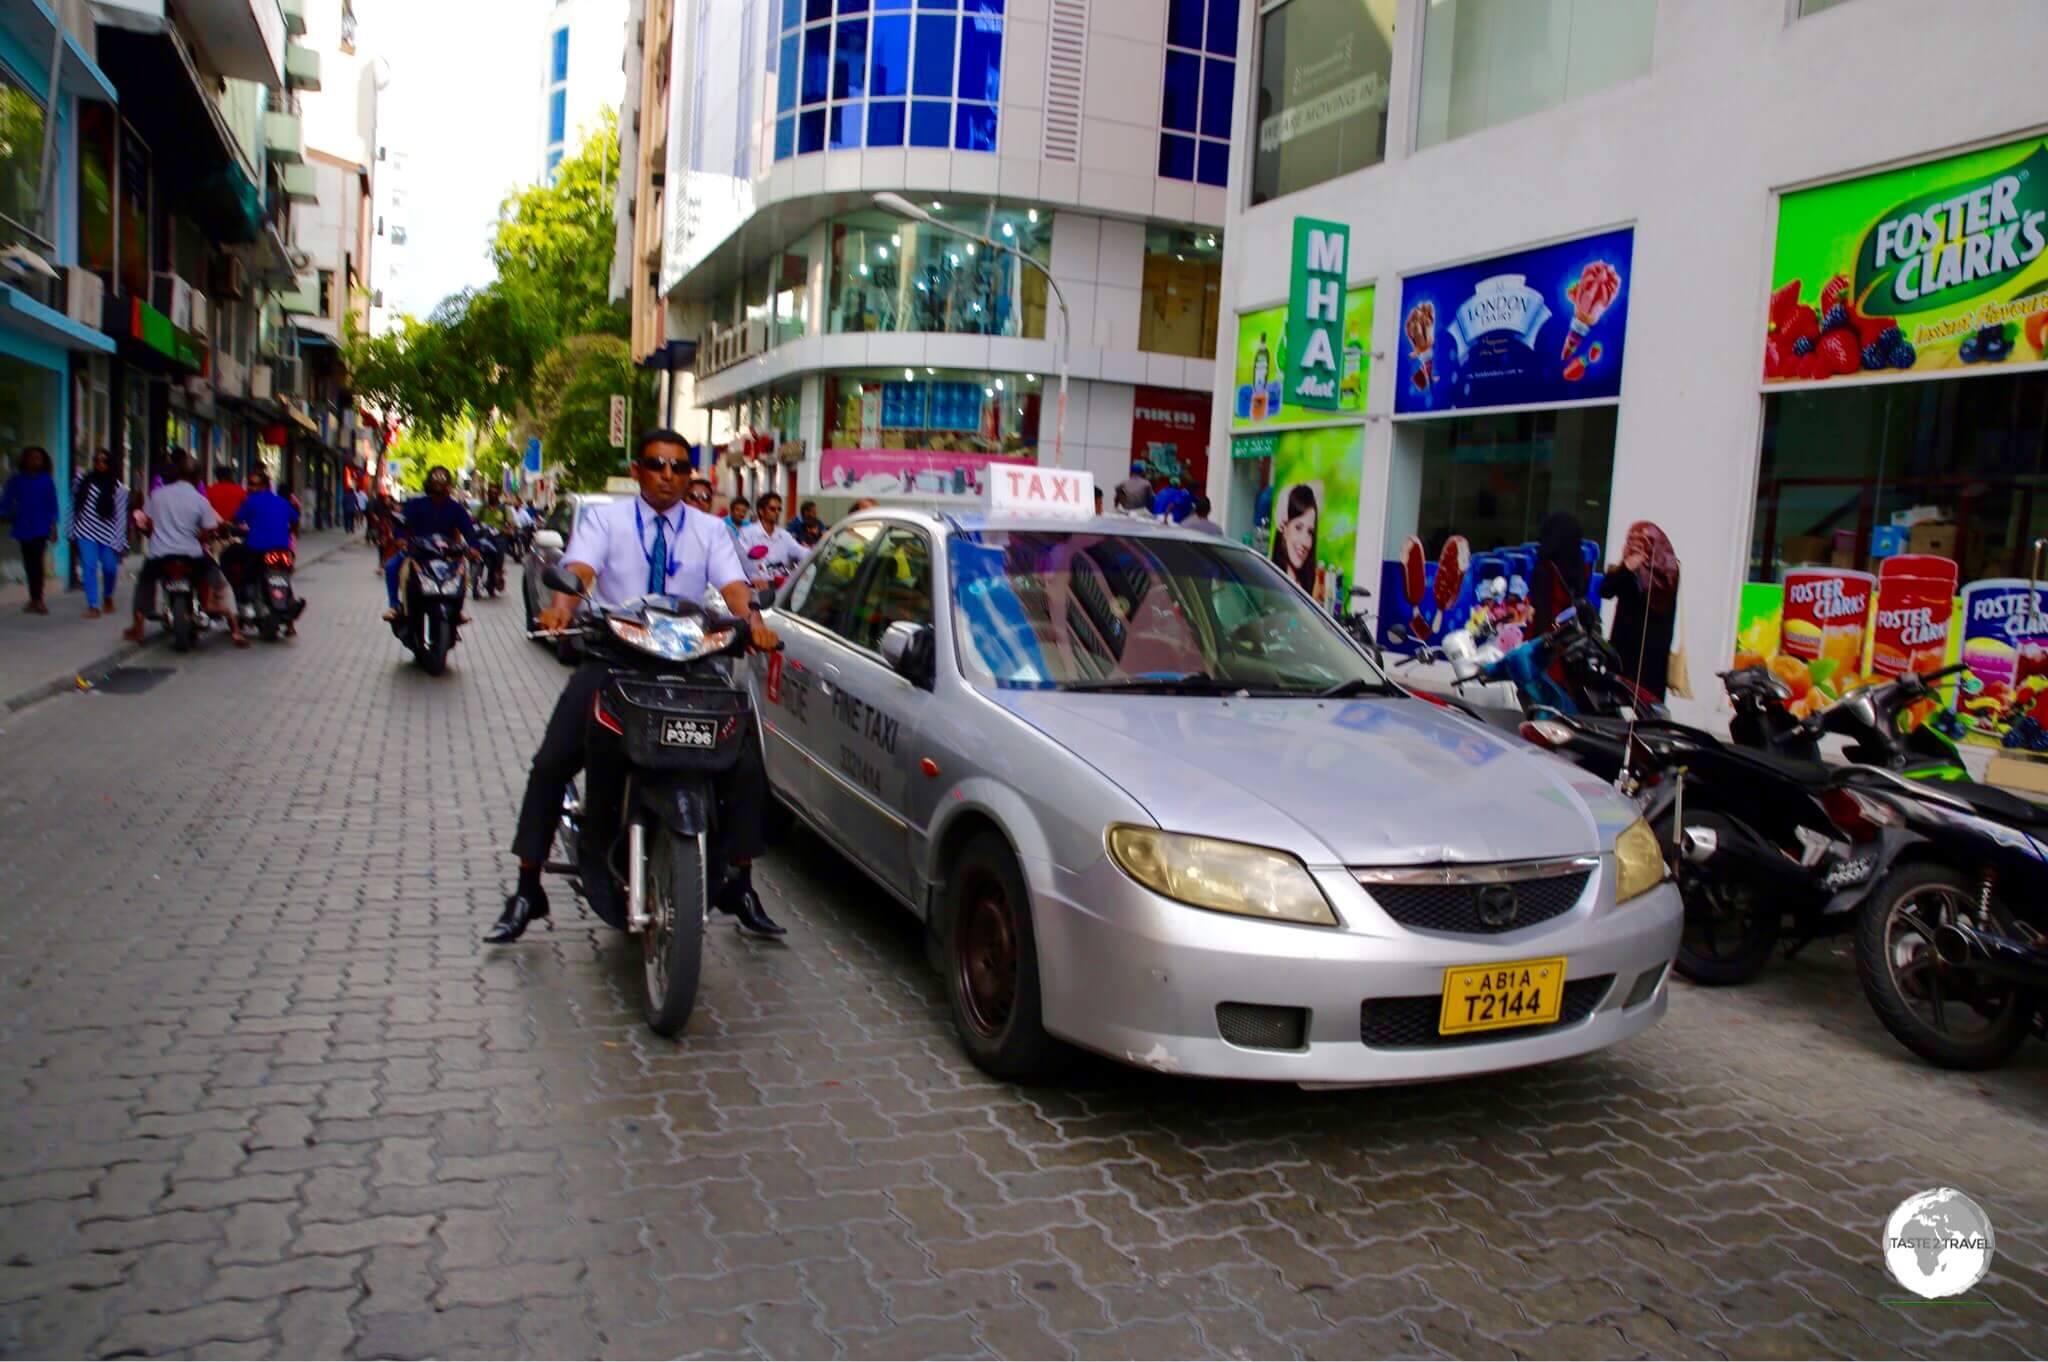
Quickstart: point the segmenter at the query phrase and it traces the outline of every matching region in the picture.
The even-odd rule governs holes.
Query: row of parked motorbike
[[[1971,778],[1955,743],[1961,729],[1938,691],[1965,668],[1905,675],[1855,689],[1823,711],[1797,718],[1788,686],[1764,667],[1720,674],[1734,712],[1729,740],[1678,722],[1629,681],[1589,607],[1581,606],[1547,633],[1505,652],[1482,638],[1458,634],[1415,659],[1449,662],[1457,680],[1450,689],[1408,688],[1552,750],[1612,783],[1637,802],[1660,839],[1685,903],[1685,927],[1675,968],[1700,985],[1739,985],[1757,977],[1781,947],[1788,956],[1825,936],[1852,933],[1861,988],[1885,1028],[1912,1052],[1944,1068],[1981,1069],[2005,1063],[2030,1034],[2048,1037],[2048,808]],[[1490,697],[1513,687],[1514,707],[1484,702],[1477,687]]]
[[[407,561],[401,572],[402,611],[390,622],[393,634],[409,651],[415,663],[431,677],[444,674],[449,654],[458,643],[465,599],[473,592],[479,600],[502,596],[506,588],[506,557],[522,559],[531,541],[527,535],[515,534],[502,537],[488,531],[479,533],[475,549],[458,539],[436,535],[408,539],[404,550]]]

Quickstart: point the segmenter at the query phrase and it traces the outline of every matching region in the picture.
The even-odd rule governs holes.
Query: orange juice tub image
[[[1825,658],[1838,661],[1844,673],[1855,671],[1860,665],[1875,579],[1871,574],[1846,569],[1824,568],[1798,568],[1785,573],[1780,647],[1783,654],[1811,662]]]
[[[1954,560],[1933,555],[1898,555],[1884,561],[1879,573],[1876,612],[1873,631],[1871,671],[1878,675],[1891,677],[1940,669],[1946,657],[1958,570]]]

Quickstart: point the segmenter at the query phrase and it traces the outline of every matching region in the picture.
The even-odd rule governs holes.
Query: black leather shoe
[[[552,927],[547,899],[544,891],[537,891],[531,897],[518,891],[507,897],[505,907],[499,919],[487,932],[483,939],[487,944],[507,944],[518,940],[533,922],[547,920]]]
[[[768,916],[758,896],[750,885],[735,890],[729,889],[718,906],[736,919],[741,930],[755,936],[770,939],[777,939],[787,936],[787,931]]]

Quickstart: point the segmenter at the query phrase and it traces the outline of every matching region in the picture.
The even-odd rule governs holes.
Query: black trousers
[[[29,597],[32,602],[43,602],[45,590],[45,554],[49,540],[47,535],[35,538],[19,540]]]
[[[139,572],[133,602],[134,611],[144,618],[153,618],[156,613],[156,597],[166,558],[147,558]],[[180,560],[193,566],[195,574],[195,590],[200,593],[195,603],[202,613],[206,608],[205,593],[218,587],[224,579],[213,560],[202,555],[197,557],[178,556]]]
[[[583,804],[586,843],[604,846],[615,829],[626,770],[623,748],[617,736],[591,722],[594,699],[609,677],[607,666],[586,662],[571,675],[552,713],[533,760],[511,851],[523,861],[544,862],[552,845],[567,785],[588,763]],[[751,861],[765,849],[764,823],[768,786],[757,737],[751,732],[744,738],[738,763],[713,778],[719,809],[719,853],[713,861]]]

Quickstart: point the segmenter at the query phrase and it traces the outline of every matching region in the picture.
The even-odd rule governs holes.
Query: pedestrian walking
[[[1621,661],[1622,673],[1661,703],[1672,681],[1672,654],[1676,623],[1680,565],[1668,537],[1654,522],[1639,521],[1632,524],[1625,539],[1621,564],[1604,569],[1601,596],[1617,603],[1609,638]]]
[[[1183,486],[1180,473],[1171,475],[1166,486],[1160,489],[1150,503],[1151,513],[1161,520],[1176,524],[1182,523],[1191,512],[1194,499],[1192,493]]]
[[[11,534],[20,547],[29,595],[26,613],[48,614],[44,599],[46,552],[57,522],[58,502],[50,455],[40,445],[24,449],[17,470],[0,489],[0,518],[11,518]]]
[[[1135,510],[1146,511],[1150,509],[1154,493],[1152,485],[1146,474],[1146,464],[1141,460],[1134,460],[1130,466],[1130,475],[1115,487],[1113,506],[1118,510]]]
[[[1195,495],[1192,499],[1190,515],[1180,523],[1183,528],[1222,537],[1223,529],[1209,518],[1212,505],[1210,499],[1202,495]]]
[[[341,497],[341,505],[344,533],[351,536],[354,534],[358,512],[360,508],[359,498],[360,494],[355,488],[344,488]]]
[[[71,534],[87,605],[84,617],[90,619],[113,613],[121,561],[128,549],[129,490],[120,480],[110,452],[104,448],[94,455],[91,469],[77,477],[72,490]]]

